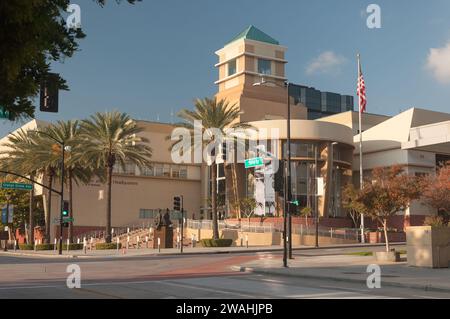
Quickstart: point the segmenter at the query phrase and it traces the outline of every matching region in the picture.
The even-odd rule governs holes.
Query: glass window
[[[163,167],[163,175],[164,177],[168,177],[172,176],[170,174],[170,165],[166,164],[164,164]]]
[[[258,59],[258,73],[263,74],[268,74],[268,75],[272,74],[271,69],[271,62],[270,60],[262,59]]]
[[[126,163],[125,166],[124,174],[129,175],[135,175],[135,173],[136,165],[132,163]]]
[[[236,73],[237,70],[236,65],[236,59],[234,59],[228,62],[228,76],[230,76]]]
[[[185,166],[180,166],[179,173],[179,177],[185,179],[187,179],[187,167]]]
[[[155,176],[159,177],[164,176],[163,173],[163,165],[161,164],[155,164],[154,167],[154,172]]]
[[[179,178],[180,176],[180,169],[178,165],[172,165],[171,168],[171,176],[174,178]]]
[[[152,166],[148,166],[150,167],[145,167],[141,168],[141,174],[144,176],[154,176],[154,167]]]

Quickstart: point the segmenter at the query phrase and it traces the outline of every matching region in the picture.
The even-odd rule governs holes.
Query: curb
[[[82,254],[62,255],[53,255],[15,252],[11,251],[5,252],[0,252],[0,256],[18,256],[44,258],[58,258],[62,259],[79,258],[122,258],[126,257],[131,258],[163,256],[205,255],[226,254],[244,254],[255,253],[278,252],[282,252],[284,248],[280,247],[281,248],[254,249],[250,248],[245,250],[244,249],[240,250],[208,251],[184,252],[182,253],[178,252],[162,253],[152,252],[136,255],[121,254],[101,255],[86,255]],[[297,248],[293,247],[293,251],[303,251],[314,250],[348,248],[380,247],[385,245],[383,242],[378,244],[350,244],[345,246],[339,245],[317,247],[299,247]],[[392,243],[391,246],[405,245],[406,243],[402,242],[400,243]]]
[[[257,268],[241,266],[230,266],[231,270],[238,272],[243,272],[259,274],[271,275],[275,276],[303,278],[311,279],[324,280],[331,280],[339,282],[344,282],[359,283],[366,284],[365,280],[356,279],[352,278],[343,278],[327,276],[312,275],[308,274],[303,274],[285,273],[263,269],[264,268]],[[450,288],[438,287],[430,285],[411,284],[388,281],[383,281],[382,286],[396,287],[401,288],[406,288],[429,291],[442,292],[450,292]]]

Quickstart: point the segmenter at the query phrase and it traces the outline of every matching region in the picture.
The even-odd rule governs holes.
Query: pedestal
[[[160,240],[160,247],[161,249],[168,248],[173,248],[173,228],[170,226],[161,226],[160,230],[156,229],[154,231],[153,246],[154,250],[158,248],[158,237]]]

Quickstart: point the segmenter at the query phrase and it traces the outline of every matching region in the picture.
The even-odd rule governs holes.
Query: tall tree
[[[55,124],[48,127],[48,129],[56,139],[63,142],[66,147],[65,154],[65,161],[64,165],[66,174],[64,183],[68,186],[69,200],[69,217],[73,219],[74,215],[73,204],[74,200],[73,195],[73,185],[74,181],[78,186],[80,183],[87,184],[90,180],[93,174],[93,170],[88,163],[83,160],[83,144],[81,140],[79,122],[75,120],[71,120],[69,121],[59,121]],[[68,230],[68,238],[72,243],[73,239],[73,222],[70,220]],[[61,156],[61,148],[58,149],[59,156]]]
[[[202,138],[198,139],[194,138],[191,146],[193,149],[214,145],[216,151],[219,146],[226,139],[228,135],[226,131],[227,128],[236,129],[246,129],[252,127],[245,123],[238,123],[239,111],[235,104],[231,104],[225,100],[219,100],[208,98],[203,99],[196,99],[194,103],[194,110],[182,109],[177,115],[185,121],[184,126],[194,131],[194,121],[201,121],[202,126],[201,129]],[[217,174],[217,162],[213,157],[210,169],[211,175],[211,204],[213,223],[213,239],[219,239],[217,208],[217,188],[216,184]],[[222,136],[223,140],[218,140],[211,130],[217,130]],[[197,145],[195,140],[200,140],[202,145]],[[234,140],[236,137],[230,137]]]
[[[364,206],[364,210],[375,220],[379,221],[383,225],[386,247],[388,253],[390,249],[388,237],[388,222],[389,218],[397,214],[405,211],[409,206],[412,200],[419,199],[421,192],[421,183],[416,177],[407,175],[403,170],[401,166],[396,165],[389,168],[375,168],[372,172],[371,182],[366,182],[363,188],[359,193],[357,201]]]
[[[427,176],[424,180],[424,190],[422,196],[425,203],[431,207],[437,210],[438,214],[443,217],[447,222],[450,217],[450,162],[447,162],[447,164],[440,167],[435,175],[431,175]]]
[[[43,76],[49,72],[51,62],[70,58],[78,49],[78,40],[86,37],[81,29],[67,28],[65,18],[65,11],[71,0],[35,0],[31,1],[15,0],[0,1],[0,107],[9,112],[11,121],[26,117],[34,117],[34,110],[33,99],[38,93],[40,82]],[[59,78],[59,89],[68,89],[64,79]],[[95,0],[102,6],[108,1],[105,0]],[[129,4],[140,0],[128,0]]]
[[[125,113],[113,112],[106,113],[97,113],[88,119],[81,122],[80,135],[83,140],[83,159],[86,163],[90,163],[94,169],[102,169],[101,177],[105,178],[106,182],[106,199],[107,203],[106,208],[105,241],[111,243],[111,222],[112,200],[112,176],[114,165],[120,165],[124,170],[126,163],[132,163],[142,168],[151,165],[150,158],[152,154],[152,150],[148,144],[148,139],[138,136],[143,130],[140,126]]]

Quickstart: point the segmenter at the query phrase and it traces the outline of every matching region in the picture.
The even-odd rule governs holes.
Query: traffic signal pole
[[[181,247],[180,252],[183,253],[183,247],[184,229],[184,199],[182,195],[180,196],[181,198],[181,239],[180,237]]]

